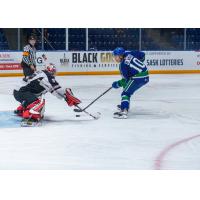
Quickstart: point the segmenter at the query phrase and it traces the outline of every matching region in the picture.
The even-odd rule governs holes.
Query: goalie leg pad
[[[39,100],[38,98],[38,100],[34,102],[27,106],[26,112],[25,110],[23,113],[23,118],[27,119],[30,118],[35,120],[39,120],[38,121],[43,118],[45,109],[45,102],[44,98],[43,100]]]

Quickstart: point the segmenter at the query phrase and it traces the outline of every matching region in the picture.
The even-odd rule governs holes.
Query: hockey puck
[[[77,112],[82,112],[82,110],[78,109],[75,108],[74,111]]]
[[[80,115],[76,115],[76,117],[80,117]]]

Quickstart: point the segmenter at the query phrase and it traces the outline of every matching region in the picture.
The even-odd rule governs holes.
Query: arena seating
[[[69,28],[68,32],[69,36],[68,40],[69,44],[68,43],[69,47],[69,50],[73,50],[76,51],[81,50],[79,51],[86,50],[86,30],[83,28]]]
[[[58,50],[65,50],[66,45],[65,42],[65,29],[63,28],[59,28],[55,29],[53,28],[49,28],[44,30],[44,34],[45,38],[49,41],[48,43],[45,39],[44,45],[44,49],[47,50],[52,50],[52,48],[53,46],[53,49]]]
[[[118,46],[124,47],[124,48],[129,50],[134,49],[139,49],[139,28],[88,28],[88,50],[112,50]],[[142,50],[183,50],[184,46],[184,33],[183,29],[163,29],[159,32],[167,32],[168,37],[166,41],[162,41],[158,42],[146,32],[146,29],[142,29],[142,35],[141,44]],[[45,36],[44,45],[44,50],[65,50],[66,46],[66,32],[65,28],[44,28],[44,38]],[[86,50],[86,28],[69,28],[68,31],[69,35],[68,42],[68,46],[70,51],[81,51]],[[187,31],[186,50],[200,50],[200,29],[196,28],[188,28]],[[28,28],[23,30],[24,35],[29,35],[32,33],[36,34],[38,39],[36,47],[38,50],[42,50],[41,31],[43,30],[40,28]],[[9,50],[8,42],[5,36],[3,29],[0,29],[0,50]]]
[[[174,45],[176,48],[176,50],[183,50],[184,46],[184,35],[182,35],[174,34],[173,36],[172,34],[171,41]]]
[[[187,42],[186,44],[187,50],[199,50],[200,48],[200,29],[198,28],[188,28],[186,34],[187,32]]]
[[[8,42],[2,29],[0,27],[0,50],[9,50]]]
[[[142,29],[142,35],[141,46],[142,50],[161,50],[161,48],[153,39],[148,36],[145,30],[146,29]]]
[[[200,29],[198,28],[188,28],[186,31],[187,38],[186,43],[186,50],[199,50],[200,48]],[[181,34],[174,34],[171,39],[172,43],[177,46],[177,50],[183,50],[184,44],[184,36],[183,34],[179,35]]]
[[[89,42],[89,49],[104,50],[111,50],[119,46],[123,47],[127,49],[138,49],[139,45],[138,41],[139,35],[139,29],[119,28],[102,28],[98,29],[92,28],[88,30]]]

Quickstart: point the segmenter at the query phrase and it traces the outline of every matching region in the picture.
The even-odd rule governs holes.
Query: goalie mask
[[[49,64],[45,66],[45,70],[49,72],[50,74],[55,75],[57,71],[55,65],[53,63],[49,63]]]

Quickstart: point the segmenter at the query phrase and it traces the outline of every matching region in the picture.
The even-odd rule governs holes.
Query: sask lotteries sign
[[[200,55],[199,58],[197,57],[198,52],[192,51],[146,51],[146,58],[145,62],[149,70],[196,70],[200,69],[200,64],[198,67],[198,59],[200,60]]]

